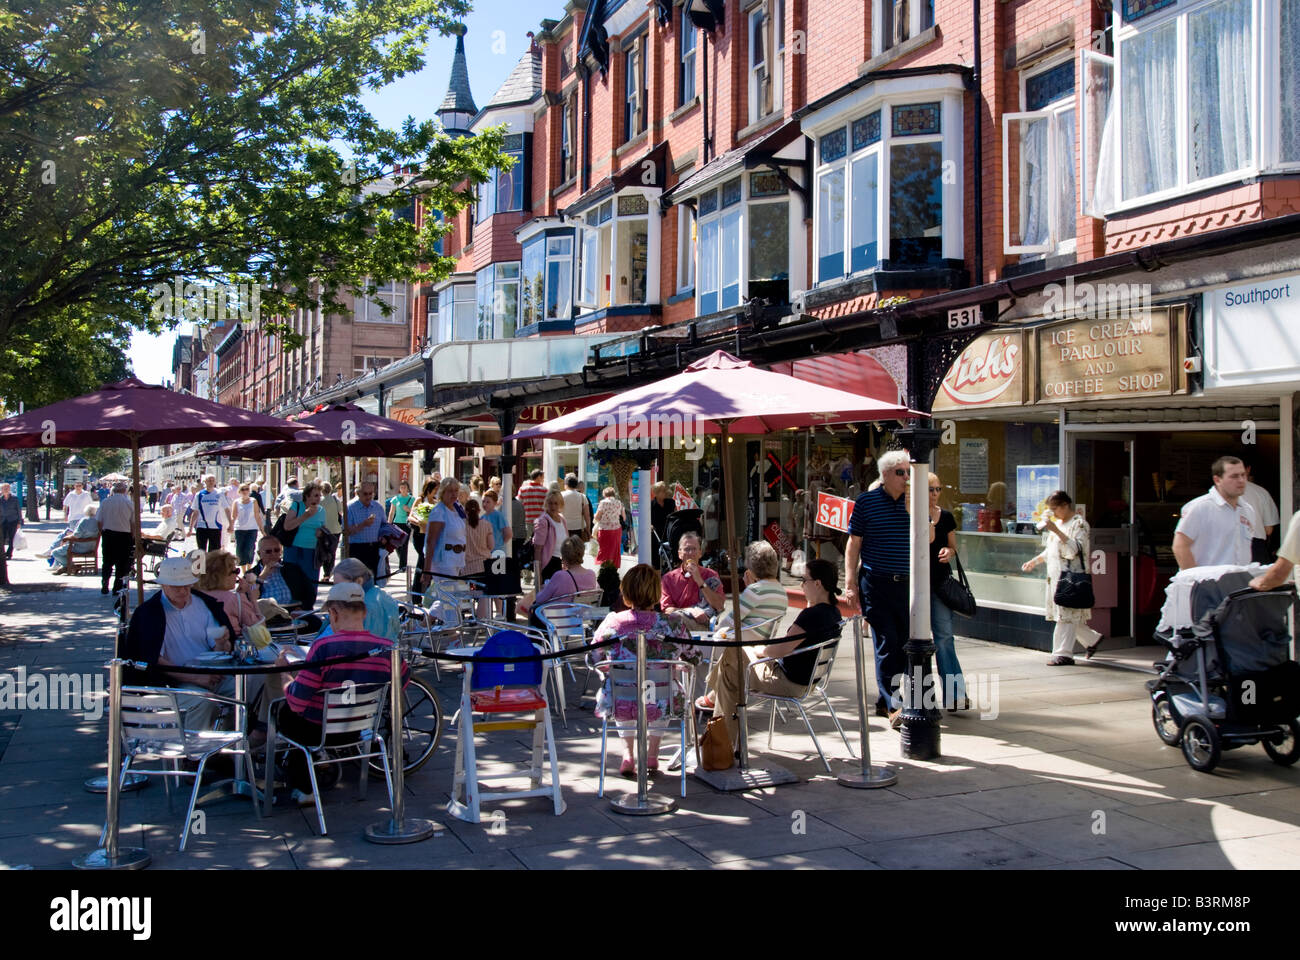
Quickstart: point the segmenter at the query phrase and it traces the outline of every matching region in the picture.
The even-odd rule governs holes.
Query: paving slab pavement
[[[541,868],[910,869],[1243,869],[1300,867],[1300,768],[1279,768],[1257,746],[1227,753],[1214,775],[1197,774],[1153,733],[1141,664],[1155,658],[1150,651],[1120,651],[1071,668],[1048,668],[1040,652],[964,639],[957,646],[964,668],[986,700],[979,711],[942,715],[942,757],[929,763],[902,759],[897,735],[880,718],[869,718],[873,761],[895,766],[898,785],[874,792],[845,789],[827,774],[797,716],[778,723],[769,749],[766,711],[751,713],[753,765],[769,758],[799,775],[796,785],[722,795],[688,775],[686,799],[679,798],[680,776],[666,773],[651,788],[678,801],[672,814],[640,818],[619,816],[608,801],[635,788],[619,775],[613,745],[604,798],[598,797],[599,723],[576,704],[576,685],[571,685],[567,726],[555,725],[567,812],[556,818],[545,799],[486,804],[483,824],[466,824],[446,817],[456,731],[449,721],[459,693],[459,669],[447,667],[436,687],[448,718],[438,751],[407,783],[406,813],[443,823],[442,834],[419,844],[389,847],[368,844],[361,832],[388,815],[383,783],[373,781],[363,802],[351,777],[323,796],[330,833],[320,837],[314,810],[277,807],[259,819],[247,799],[222,799],[203,808],[202,827],[183,854],[177,850],[186,797],[182,791],[169,802],[160,784],[122,796],[122,840],[149,848],[155,869],[220,867],[250,869],[528,869]],[[84,792],[81,781],[104,770],[106,719],[92,710],[0,709],[0,867],[60,868],[95,845],[103,823],[104,797]],[[0,675],[75,673],[94,678],[111,652],[115,625],[110,599],[100,594],[98,577],[54,577],[28,552],[8,565],[17,590],[0,592]],[[828,691],[856,752],[859,743],[851,656],[841,656]],[[507,771],[528,756],[524,735],[511,733],[480,741],[486,769]],[[823,707],[812,719],[834,771],[857,771]],[[38,522],[25,530],[35,550],[49,544],[61,524]]]

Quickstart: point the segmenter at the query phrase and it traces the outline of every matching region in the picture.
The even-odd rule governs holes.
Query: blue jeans
[[[873,575],[864,571],[859,578],[859,592],[864,618],[871,628],[874,645],[878,696],[888,699],[891,709],[902,708],[902,700],[894,679],[901,679],[907,670],[907,658],[904,647],[909,638],[909,607],[908,584],[905,579],[895,580],[890,576]]]
[[[292,563],[302,570],[308,582],[308,608],[314,607],[317,591],[318,569],[315,563],[315,549],[292,546],[284,548],[284,559],[286,563]]]
[[[935,667],[942,683],[944,706],[950,709],[967,698],[963,673],[956,654],[953,630],[953,612],[932,592],[931,605],[931,621],[935,654]]]

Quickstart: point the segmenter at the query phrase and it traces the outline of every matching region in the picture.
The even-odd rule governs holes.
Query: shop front
[[[1006,328],[980,336],[963,350],[944,377],[932,408],[943,438],[934,463],[944,489],[942,503],[956,518],[959,553],[981,607],[976,618],[962,625],[966,635],[1050,650],[1051,625],[1044,621],[1046,589],[1041,573],[1023,574],[1020,566],[1040,552],[1044,540],[1038,526],[1048,495],[1061,488],[1070,494],[1092,528],[1090,566],[1097,600],[1092,623],[1115,646],[1150,643],[1169,578],[1177,571],[1171,544],[1182,505],[1210,488],[1212,461],[1223,455],[1237,455],[1253,467],[1255,480],[1276,498],[1281,478],[1278,404],[1265,402],[1228,402],[1189,392],[1187,376],[1189,302],[1134,311],[1129,318],[1089,317]]]

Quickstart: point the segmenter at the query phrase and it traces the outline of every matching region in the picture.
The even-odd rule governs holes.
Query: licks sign
[[[976,407],[1020,405],[1024,402],[1024,348],[1021,332],[998,332],[983,334],[966,347],[950,368],[943,380],[933,404],[933,411],[966,409]]]

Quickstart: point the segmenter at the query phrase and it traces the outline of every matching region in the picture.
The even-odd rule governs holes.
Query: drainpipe
[[[584,70],[582,78],[584,107],[583,114],[583,159],[581,192],[585,193],[590,188],[591,152],[590,144],[591,140],[591,102],[590,83],[591,75],[589,70]]]
[[[703,31],[701,54],[703,75],[702,89],[701,93],[702,97],[702,126],[703,136],[701,168],[710,161],[710,148],[712,142],[709,131],[709,83],[708,60],[708,40],[711,35],[711,31]]]
[[[977,286],[984,284],[983,265],[983,212],[982,117],[983,98],[982,93],[982,54],[980,22],[981,18],[981,0],[973,0],[974,67],[972,75],[974,113],[973,134],[974,189],[973,214],[975,223],[974,240],[974,258],[975,274],[972,285]]]

